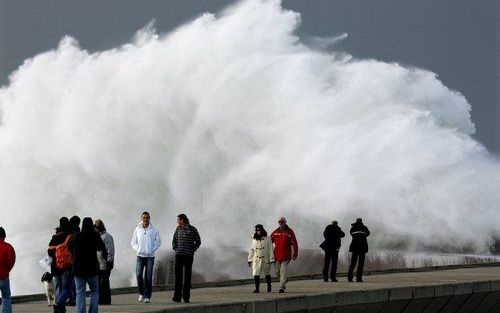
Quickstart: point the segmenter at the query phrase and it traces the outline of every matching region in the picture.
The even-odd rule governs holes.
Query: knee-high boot
[[[267,285],[267,292],[271,292],[271,277],[270,275],[266,275],[265,277]]]
[[[255,277],[254,275],[255,291],[254,289],[253,293],[259,293],[260,281],[260,276],[256,275]]]

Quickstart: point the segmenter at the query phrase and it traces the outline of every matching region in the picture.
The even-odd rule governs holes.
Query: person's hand
[[[249,268],[250,267],[251,267],[252,262],[250,260],[248,263]]]

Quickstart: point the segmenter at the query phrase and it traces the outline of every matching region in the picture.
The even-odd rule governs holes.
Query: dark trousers
[[[338,262],[338,257],[339,251],[337,250],[333,250],[335,251],[325,251],[324,265],[323,268],[323,277],[325,281],[328,281],[328,274],[330,267],[330,262],[331,264],[330,278],[332,281],[336,279],[337,266]]]
[[[363,252],[352,252],[352,254],[350,266],[348,272],[348,280],[352,281],[353,277],[353,273],[355,266],[356,268],[356,263],[358,263],[356,278],[359,281],[363,280],[362,279],[362,275],[364,266],[365,258],[365,253]],[[359,259],[359,264],[358,262]]]
[[[98,282],[99,288],[98,286],[99,294],[99,304],[111,304],[111,297],[110,282],[109,277],[110,279],[111,269],[108,269],[104,270],[100,270],[98,274]]]
[[[189,301],[190,297],[191,282],[192,272],[193,256],[181,255],[175,255],[175,286],[174,299],[179,300],[182,298],[186,301]]]

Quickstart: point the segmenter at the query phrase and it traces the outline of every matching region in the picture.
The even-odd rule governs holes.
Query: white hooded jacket
[[[161,243],[160,235],[158,231],[150,221],[148,228],[144,228],[141,221],[134,231],[131,241],[131,245],[135,252],[136,251],[137,255],[141,257],[155,257],[155,251],[160,247]]]

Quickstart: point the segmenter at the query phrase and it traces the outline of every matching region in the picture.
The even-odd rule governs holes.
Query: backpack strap
[[[48,249],[56,249],[64,244],[67,244],[70,239],[72,235],[70,234],[68,234],[68,235],[63,243],[60,244],[55,246],[49,246]]]

